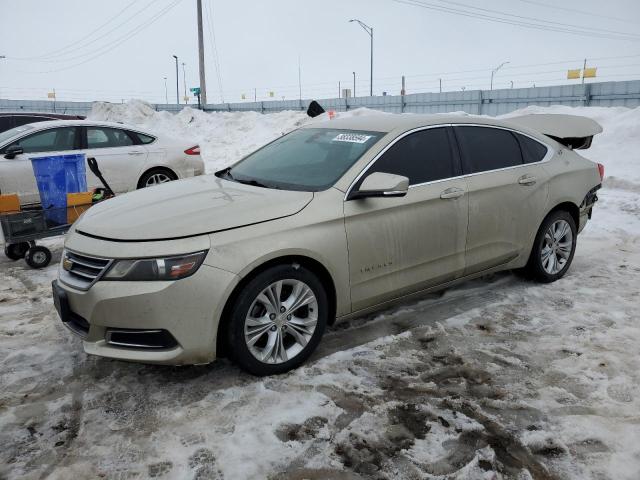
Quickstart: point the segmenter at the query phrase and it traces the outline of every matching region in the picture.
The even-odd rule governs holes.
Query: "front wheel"
[[[556,211],[548,215],[543,222],[536,236],[530,258],[526,268],[527,273],[536,280],[545,283],[551,283],[563,277],[569,269],[576,249],[577,231],[573,217],[567,211]]]
[[[228,330],[228,341],[231,357],[240,367],[252,374],[262,376],[283,373],[297,367],[305,361],[317,347],[324,332],[329,313],[329,304],[324,286],[312,272],[298,264],[274,266],[256,275],[243,289],[236,299],[231,312],[231,323]]]
[[[26,263],[31,267],[35,269],[40,269],[48,266],[51,260],[52,256],[51,252],[48,248],[41,246],[33,246],[26,252],[25,259]]]

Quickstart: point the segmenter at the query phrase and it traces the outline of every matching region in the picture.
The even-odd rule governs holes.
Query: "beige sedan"
[[[81,337],[87,353],[126,360],[167,364],[207,363],[224,354],[248,371],[257,375],[278,374],[300,365],[316,348],[327,325],[498,270],[523,269],[538,281],[553,282],[567,273],[575,251],[577,236],[590,217],[603,176],[602,167],[578,155],[573,149],[589,147],[592,136],[602,130],[595,122],[579,117],[548,115],[520,117],[507,122],[461,115],[375,115],[314,123],[275,140],[229,168],[212,175],[175,182],[119,196],[87,211],[67,236],[58,278],[53,285],[55,305],[65,326]]]

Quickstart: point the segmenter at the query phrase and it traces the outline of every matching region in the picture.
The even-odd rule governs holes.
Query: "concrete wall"
[[[640,106],[640,80],[617,82],[607,82],[530,88],[462,91],[435,93],[421,93],[398,96],[359,97],[346,99],[323,99],[318,102],[327,110],[343,111],[361,107],[366,107],[396,113],[406,112],[421,113],[433,113],[463,111],[474,114],[497,115],[506,113],[531,105],[547,106],[552,105],[583,106],[622,106],[632,108]],[[86,115],[91,109],[92,102],[59,102],[24,100],[0,100],[0,112],[15,111],[52,112]],[[311,100],[294,100],[213,104],[207,105],[207,111],[256,111],[267,113],[289,110],[306,110]],[[155,104],[154,109],[176,112],[182,109],[184,105],[168,104]]]

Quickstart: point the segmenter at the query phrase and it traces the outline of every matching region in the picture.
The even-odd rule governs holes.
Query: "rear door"
[[[460,177],[460,168],[451,129],[447,126],[419,130],[400,138],[382,154],[353,187],[357,189],[366,176],[375,172],[384,172],[406,176],[411,181],[407,196],[396,198],[369,198],[346,201],[344,207],[348,245],[352,306],[353,310],[359,310],[397,297],[452,280],[463,274],[465,245],[468,217],[468,200],[465,180]]]
[[[536,231],[542,219],[548,195],[548,176],[540,162],[525,163],[518,134],[508,129],[489,126],[461,126],[454,127],[461,153],[463,169],[466,175],[469,194],[469,222],[467,239],[465,276],[499,265],[505,264],[520,256],[528,255]]]
[[[26,136],[4,148],[3,151],[10,147],[15,145],[23,147],[25,153],[18,155],[12,159],[7,159],[0,155],[0,176],[3,193],[17,193],[22,204],[38,203],[40,199],[30,158],[45,155],[60,155],[76,153],[80,145],[79,140],[79,127],[60,127],[38,131]]]
[[[126,130],[102,126],[85,126],[84,131],[84,152],[88,158],[95,158],[103,176],[111,188],[116,192],[124,192],[134,190],[137,185],[139,173],[146,162],[147,156],[147,151],[144,146],[138,144],[138,139],[131,135]],[[98,178],[87,168],[87,181],[90,188],[101,187],[102,185]]]

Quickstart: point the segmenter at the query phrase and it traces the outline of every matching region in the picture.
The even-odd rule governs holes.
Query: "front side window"
[[[87,141],[87,148],[91,149],[98,148],[102,148],[121,147],[133,145],[133,139],[123,130],[105,127],[86,127]]]
[[[514,134],[508,130],[489,127],[465,126],[457,126],[455,131],[461,151],[464,169],[466,174],[494,170],[523,164],[522,156],[519,144]]]
[[[217,173],[219,177],[242,183],[246,183],[264,187],[306,191],[321,191],[330,187],[368,150],[385,134],[378,132],[314,128],[303,128],[285,135],[246,157],[234,166]]]
[[[3,132],[0,132],[0,144],[10,140],[13,137],[21,135],[26,133],[34,129],[34,127],[27,125],[22,125],[24,126],[15,127]]]
[[[379,172],[401,175],[409,178],[409,184],[413,185],[453,177],[457,175],[447,131],[443,126],[419,131],[411,134],[401,139],[391,146],[375,163],[367,172],[368,174]]]
[[[38,132],[23,138],[11,144],[11,146],[20,146],[24,149],[24,153],[32,153],[56,151],[66,151],[75,149],[76,141],[76,128],[64,127],[66,128],[58,128],[50,129]],[[25,127],[16,127],[20,129]]]

